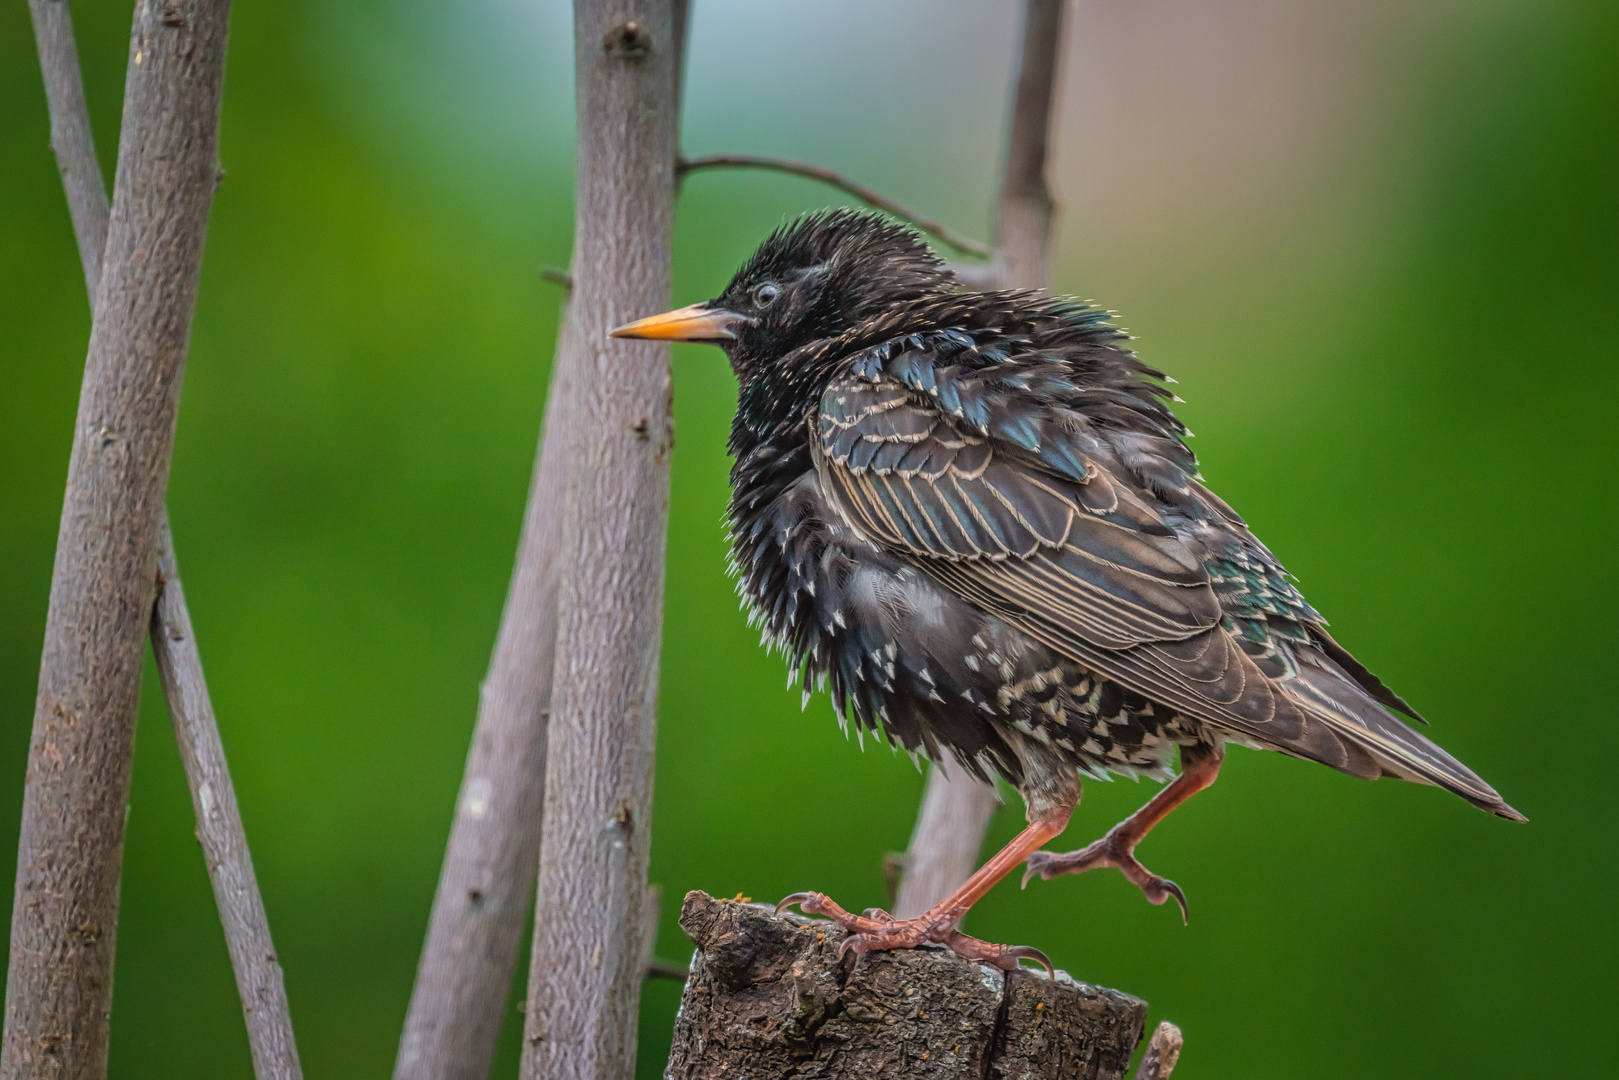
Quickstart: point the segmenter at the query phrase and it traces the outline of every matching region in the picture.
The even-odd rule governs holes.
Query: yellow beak
[[[638,320],[609,331],[611,337],[696,342],[714,342],[734,339],[731,326],[747,318],[723,308],[714,307],[704,302]]]

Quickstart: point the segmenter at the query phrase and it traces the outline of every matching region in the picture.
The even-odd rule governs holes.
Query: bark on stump
[[[772,914],[767,907],[721,900],[696,891],[686,896],[679,924],[698,947],[675,1028],[666,1080],[705,1080],[782,1077],[873,1080],[877,1078],[1035,1080],[1101,1080],[1124,1076],[1143,1030],[1148,1005],[1123,993],[1079,983],[1060,971],[1055,983],[1036,971],[1002,972],[963,960],[940,947],[866,954],[847,975],[837,953],[846,931],[829,922]]]

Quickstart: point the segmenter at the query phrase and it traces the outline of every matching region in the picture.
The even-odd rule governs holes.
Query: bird
[[[1134,848],[1169,812],[1216,780],[1228,744],[1277,751],[1366,779],[1392,777],[1440,787],[1499,817],[1525,821],[1489,784],[1403,719],[1427,722],[1338,643],[1271,551],[1204,481],[1164,373],[1142,362],[1104,309],[1034,290],[969,291],[913,229],[867,210],[833,209],[800,216],[769,235],[716,298],[615,328],[614,337],[711,343],[725,350],[739,382],[727,522],[738,589],[767,643],[784,654],[805,698],[824,688],[840,721],[935,762],[950,756],[979,781],[1003,776],[1022,796],[1029,825],[952,894],[918,917],[900,920],[877,908],[855,915],[821,892],[794,893],[779,904],[829,918],[849,931],[841,948],[855,954],[935,943],[1002,970],[1049,961],[1037,948],[986,943],[958,929],[969,907],[1020,865],[1028,881],[1115,867],[1155,905],[1174,898],[1185,919],[1185,891],[1138,861]],[[1168,782],[1140,809],[1086,847],[1063,854],[1042,849],[1067,828],[1085,777],[1146,776]]]

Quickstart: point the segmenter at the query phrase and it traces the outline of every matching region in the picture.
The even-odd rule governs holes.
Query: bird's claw
[[[1017,970],[1022,960],[1032,960],[1045,968],[1049,978],[1054,980],[1056,975],[1054,965],[1042,951],[1032,947],[997,945],[973,938],[958,931],[952,931],[942,942],[959,955],[986,963],[1005,971]]]
[[[1063,874],[1078,874],[1099,868],[1112,867],[1119,869],[1125,878],[1140,888],[1148,901],[1155,905],[1162,905],[1171,897],[1175,898],[1185,924],[1189,921],[1188,904],[1184,891],[1173,881],[1151,873],[1133,856],[1133,845],[1126,846],[1112,833],[1083,849],[1061,854],[1037,850],[1026,859],[1022,884],[1024,888],[1037,876],[1045,881]]]
[[[1160,906],[1171,897],[1175,899],[1182,915],[1184,925],[1189,924],[1189,917],[1187,899],[1182,889],[1172,880],[1154,875],[1141,887],[1149,902]]]
[[[799,892],[788,895],[778,902],[774,910],[775,914],[779,916],[789,907],[798,906],[807,914],[820,914],[814,908],[818,900],[824,899],[824,895],[814,892]]]
[[[838,959],[841,964],[852,954],[856,957],[867,952],[911,948],[927,943],[942,944],[963,958],[988,964],[1005,971],[1016,970],[1024,959],[1040,963],[1054,979],[1054,967],[1044,953],[1032,947],[998,945],[968,936],[955,929],[964,911],[941,906],[915,919],[898,920],[881,908],[869,908],[859,917],[846,911],[824,894],[813,892],[799,892],[785,897],[776,906],[777,914],[795,905],[808,914],[825,916],[850,932],[838,947]]]
[[[1049,880],[1063,871],[1053,871],[1048,868],[1056,858],[1050,852],[1038,851],[1028,857],[1025,863],[1025,870],[1020,883],[1020,889],[1026,889],[1031,880],[1038,876],[1043,880]]]

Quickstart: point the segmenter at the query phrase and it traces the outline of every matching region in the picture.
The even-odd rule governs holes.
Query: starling
[[[948,753],[979,780],[1003,775],[1022,795],[1030,825],[949,897],[918,918],[900,921],[877,909],[855,916],[818,892],[785,898],[852,931],[844,946],[858,953],[935,942],[1006,970],[1041,953],[968,938],[956,928],[966,910],[1018,864],[1042,878],[1115,866],[1156,905],[1173,896],[1185,916],[1184,892],[1137,861],[1134,847],[1171,809],[1215,781],[1227,743],[1274,750],[1368,779],[1388,776],[1439,786],[1498,816],[1524,821],[1486,782],[1395,715],[1422,718],[1335,641],[1273,555],[1203,482],[1160,372],[1140,362],[1101,309],[1032,291],[968,292],[913,231],[869,213],[839,210],[805,216],[770,235],[717,299],[627,324],[614,336],[715,343],[725,349],[740,381],[728,521],[739,588],[769,642],[782,650],[806,694],[825,686],[841,720],[936,761]],[[1146,805],[1088,847],[1062,855],[1039,850],[1064,830],[1080,795],[1080,777],[1114,773],[1170,780]]]

